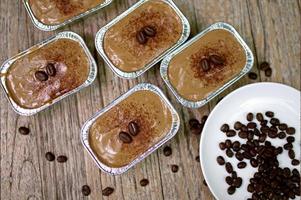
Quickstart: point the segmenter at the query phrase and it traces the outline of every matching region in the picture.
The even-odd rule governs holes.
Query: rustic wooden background
[[[80,20],[62,29],[74,31],[84,38],[97,61],[99,69],[98,77],[92,86],[68,98],[43,112],[32,117],[21,117],[14,113],[1,90],[0,95],[0,138],[1,188],[0,199],[27,200],[45,199],[49,200],[56,199],[68,200],[83,199],[134,199],[155,200],[164,199],[169,200],[184,199],[213,199],[211,193],[204,184],[200,164],[194,159],[198,154],[199,136],[190,134],[186,122],[192,117],[200,118],[208,113],[215,106],[218,99],[240,86],[253,82],[246,76],[217,98],[213,99],[209,104],[200,109],[193,110],[184,108],[178,104],[172,94],[167,89],[159,75],[159,67],[155,66],[142,76],[134,80],[123,80],[114,75],[96,52],[94,45],[94,38],[97,30],[138,0],[115,0],[111,5],[95,14]],[[167,144],[172,147],[173,153],[171,157],[164,157],[162,147],[127,173],[120,176],[110,176],[103,173],[99,170],[81,145],[80,138],[80,129],[82,125],[91,115],[136,84],[142,82],[151,82],[161,87],[179,112],[182,120],[182,125],[178,134]],[[214,22],[221,21],[227,22],[233,25],[246,41],[254,53],[255,59],[255,64],[252,71],[256,72],[259,76],[256,81],[266,81],[281,82],[294,87],[300,90],[300,10],[301,0],[178,0],[174,1],[190,20],[193,36]],[[21,0],[0,0],[0,62],[55,34],[55,32],[42,32],[34,27],[27,14]],[[58,155],[68,155],[67,163],[49,162],[45,159],[45,154],[48,150]],[[257,65],[263,61],[268,61],[273,69],[272,78],[266,78],[263,73],[258,70]],[[110,197],[103,197],[101,190],[108,186],[115,188],[115,192]],[[86,184],[90,185],[92,192],[90,196],[84,197],[81,192],[81,187]],[[19,134],[17,129],[21,126],[29,126],[32,132],[26,136]],[[142,188],[138,182],[143,178],[148,178],[151,184]],[[172,173],[170,169],[171,164],[179,164],[179,173]]]

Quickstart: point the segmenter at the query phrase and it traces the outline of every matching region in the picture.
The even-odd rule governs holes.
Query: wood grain
[[[0,0],[0,62],[4,62],[8,58],[62,30],[71,30],[81,35],[85,40],[89,48],[97,61],[99,73],[96,81],[89,87],[57,104],[49,109],[32,117],[21,117],[14,113],[1,90],[0,95],[0,160],[1,172],[0,199],[7,200],[61,199],[65,200],[84,199],[116,199],[120,200],[137,199],[171,200],[180,199],[186,200],[207,199],[211,200],[213,197],[208,189],[203,183],[203,178],[199,163],[194,159],[198,154],[199,136],[190,134],[186,122],[192,117],[200,118],[210,112],[216,104],[217,100],[240,86],[253,82],[246,77],[243,78],[205,106],[195,110],[182,107],[166,87],[160,77],[158,64],[142,76],[134,80],[123,80],[114,75],[96,52],[94,45],[94,39],[96,31],[137,1],[135,0],[116,0],[108,7],[86,18],[69,25],[58,31],[48,33],[40,31],[33,26],[21,1]],[[108,104],[114,99],[135,85],[142,82],[150,82],[161,87],[180,114],[182,123],[179,133],[165,145],[172,146],[173,153],[171,157],[165,157],[161,148],[125,174],[118,176],[110,176],[103,173],[99,170],[81,145],[80,138],[80,129],[84,122],[94,113]],[[190,21],[193,36],[214,22],[223,21],[232,24],[246,41],[254,53],[255,59],[255,64],[252,70],[260,75],[256,81],[270,81],[284,83],[300,90],[300,29],[300,0],[174,0]],[[45,153],[49,151],[53,152],[57,155],[65,155],[69,158],[65,164],[45,161]],[[272,77],[268,78],[256,68],[263,61],[268,61],[273,69]],[[91,187],[92,192],[89,197],[84,197],[81,192],[81,186],[87,184]],[[115,188],[114,193],[108,197],[103,197],[101,190],[108,186]],[[29,126],[32,132],[26,136],[18,134],[19,126]],[[146,187],[141,187],[139,183],[142,178],[149,178],[150,184]],[[170,167],[173,163],[180,166],[178,173],[172,173]]]

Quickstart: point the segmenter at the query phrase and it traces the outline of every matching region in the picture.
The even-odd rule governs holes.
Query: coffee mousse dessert
[[[246,54],[243,47],[231,32],[223,29],[216,29],[207,33],[200,38],[174,57],[169,64],[168,72],[168,76],[172,86],[173,86],[179,95],[183,98],[187,100],[196,102],[204,99],[238,74],[239,74],[246,64]]]
[[[181,37],[183,30],[183,25],[179,16],[173,8],[169,4],[162,0],[148,0],[118,22],[108,29],[104,37],[104,52],[113,64],[122,71],[127,72],[134,72],[142,69],[149,63],[177,43],[177,42]]]
[[[29,5],[35,17],[42,23],[46,25],[57,25],[62,23],[66,21],[97,6],[105,2],[103,1],[105,0],[28,0]]]
[[[51,102],[58,97],[74,89],[83,84],[86,80],[90,71],[89,66],[90,66],[89,59],[79,42],[69,39],[57,39],[41,47],[33,50],[28,54],[17,59],[10,67],[5,75],[6,84],[9,95],[20,107],[28,109],[38,108],[46,104]]]
[[[123,167],[129,164],[166,136],[172,126],[172,115],[170,109],[164,102],[159,95],[151,91],[145,90],[141,90],[133,93],[125,99],[103,114],[91,125],[89,132],[89,145],[100,162],[111,168],[118,168]]]

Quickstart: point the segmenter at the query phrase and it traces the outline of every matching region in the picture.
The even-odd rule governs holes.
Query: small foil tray
[[[187,19],[177,7],[172,0],[161,0],[171,6],[178,15],[180,18],[182,22],[182,29],[183,31],[181,36],[179,40],[170,48],[158,56],[153,60],[141,69],[133,72],[126,72],[121,70],[113,64],[106,54],[104,50],[103,44],[104,42],[104,37],[107,31],[113,26],[140,6],[151,0],[141,0],[135,4],[123,13],[118,16],[105,26],[103,27],[97,32],[95,40],[95,45],[98,52],[102,57],[107,64],[114,73],[121,78],[130,79],[136,78],[141,75],[148,70],[162,59],[169,53],[177,48],[186,41],[190,34],[190,25]]]
[[[160,70],[161,76],[165,82],[176,98],[183,106],[191,108],[197,108],[201,107],[225,90],[241,78],[250,71],[252,67],[254,62],[254,58],[252,52],[248,46],[244,41],[236,30],[231,25],[222,22],[218,22],[210,26],[190,40],[179,48],[169,54],[165,57],[161,63]],[[241,45],[245,51],[246,57],[246,64],[238,74],[229,81],[223,85],[223,86],[212,92],[205,98],[199,101],[194,101],[188,100],[182,97],[173,86],[169,80],[168,73],[169,64],[174,57],[195,42],[204,35],[209,32],[218,29],[223,29],[228,31],[233,34],[233,35]]]
[[[179,116],[177,112],[163,93],[157,86],[147,83],[142,83],[137,85],[124,94],[119,97],[113,101],[107,106],[101,110],[100,110],[92,117],[86,121],[82,128],[81,133],[81,140],[83,145],[97,165],[103,172],[113,175],[117,175],[121,174],[125,172],[140,162],[145,158],[152,153],[169,140],[175,136],[179,129],[180,124],[180,120]],[[102,115],[118,104],[125,99],[135,92],[145,90],[151,91],[157,94],[168,107],[170,109],[172,117],[172,124],[171,128],[168,133],[166,133],[164,137],[158,142],[126,166],[118,168],[113,168],[106,165],[99,160],[96,155],[91,148],[89,142],[89,132],[90,128],[94,122],[98,119],[98,117]]]
[[[84,88],[88,86],[95,80],[97,73],[97,65],[94,59],[84,41],[79,35],[73,32],[67,31],[66,32],[62,32],[38,44],[33,46],[25,51],[20,53],[4,62],[0,68],[0,81],[1,85],[4,90],[5,94],[11,105],[14,111],[20,115],[26,116],[30,116],[35,114],[43,110],[60,101],[70,95],[75,93]],[[88,57],[90,65],[90,71],[86,80],[83,84],[72,90],[54,99],[50,102],[38,108],[30,109],[20,107],[10,96],[6,84],[6,77],[5,75],[13,63],[20,58],[25,56],[38,49],[56,40],[61,39],[65,39],[63,38],[73,40],[79,43]]]
[[[100,4],[97,6],[82,13],[67,20],[62,23],[55,25],[47,25],[38,20],[34,14],[29,4],[29,0],[23,0],[24,5],[30,17],[33,24],[39,29],[43,31],[52,31],[62,27],[74,21],[84,17],[99,10],[104,7],[110,4],[113,0],[106,0],[101,4]]]

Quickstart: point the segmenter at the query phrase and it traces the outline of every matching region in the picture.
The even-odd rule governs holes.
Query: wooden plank
[[[20,117],[13,112],[2,91],[0,93],[0,162],[1,172],[0,199],[157,199],[214,199],[207,187],[203,185],[203,179],[200,167],[195,158],[198,154],[199,136],[190,134],[186,122],[192,117],[200,118],[210,112],[216,104],[217,98],[203,108],[194,110],[185,108],[179,105],[174,97],[164,84],[160,76],[158,64],[142,76],[134,80],[122,80],[114,75],[96,52],[94,45],[94,38],[97,30],[137,1],[135,0],[116,0],[111,5],[101,11],[64,28],[56,32],[64,30],[72,30],[83,36],[90,50],[97,60],[99,72],[97,79],[90,87],[68,98],[49,109],[33,117]],[[182,125],[177,136],[166,144],[172,147],[173,153],[171,157],[165,157],[161,148],[125,174],[120,176],[110,176],[102,173],[82,147],[79,134],[80,128],[91,115],[136,84],[142,82],[151,82],[161,87],[178,111],[181,117]],[[188,18],[191,24],[192,36],[216,21],[224,21],[233,25],[247,42],[254,53],[255,59],[255,65],[252,71],[259,73],[257,67],[259,63],[265,60],[270,62],[274,72],[272,78],[266,78],[261,71],[258,80],[282,82],[300,90],[300,1],[294,0],[260,1],[184,0],[175,0],[175,2]],[[40,31],[33,26],[23,6],[21,1],[0,0],[0,62],[54,34]],[[47,151],[52,151],[57,155],[68,155],[68,163],[49,162],[43,157]],[[220,97],[243,85],[254,82],[245,77],[220,95]],[[90,198],[84,198],[80,191],[83,184],[88,184],[92,191]],[[115,187],[115,192],[108,198],[102,197],[101,190],[108,186]],[[30,126],[31,134],[27,136],[20,135],[17,130],[21,126]],[[138,182],[143,178],[149,178],[150,184],[146,187],[141,187]],[[180,168],[178,173],[172,173],[170,168],[171,164],[177,164]]]

